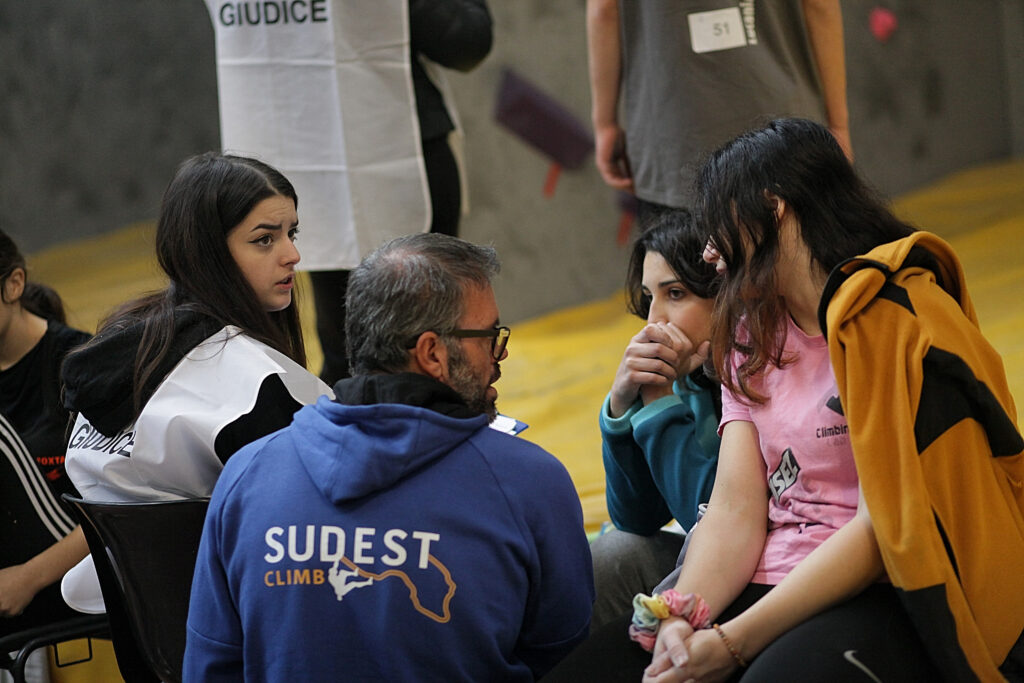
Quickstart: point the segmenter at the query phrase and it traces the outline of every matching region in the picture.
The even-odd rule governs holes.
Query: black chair
[[[83,528],[93,559],[107,611],[118,668],[127,683],[158,681],[178,683],[181,679],[189,596],[199,542],[209,499],[132,503],[103,503],[78,499],[65,494],[63,498],[74,510]]]
[[[84,658],[68,662],[61,662],[58,651],[57,664],[62,667],[87,661],[92,657],[91,638],[110,639],[110,632],[106,615],[82,615],[6,635],[0,639],[0,669],[7,670],[12,676],[15,683],[25,683],[25,667],[29,656],[38,649],[73,640],[82,639],[89,639],[89,655]],[[17,652],[13,659],[8,653]]]

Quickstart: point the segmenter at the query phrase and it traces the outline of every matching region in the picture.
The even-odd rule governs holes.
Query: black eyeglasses
[[[510,333],[510,328],[506,326],[498,326],[498,327],[487,329],[456,329],[447,333],[447,336],[459,338],[477,338],[490,337],[492,340],[492,357],[496,360],[500,360],[506,349]]]
[[[506,349],[511,330],[506,326],[499,326],[494,328],[484,329],[458,329],[452,330],[440,336],[449,336],[459,338],[481,338],[490,337],[492,340],[492,357],[496,360],[500,360]],[[418,336],[409,340],[406,344],[406,349],[411,349],[415,347],[418,339]]]

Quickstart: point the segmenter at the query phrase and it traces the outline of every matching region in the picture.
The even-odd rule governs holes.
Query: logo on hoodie
[[[350,535],[341,527],[330,525],[290,525],[286,527],[277,526],[266,529],[265,540],[268,550],[263,558],[271,566],[287,560],[304,566],[297,568],[269,569],[263,576],[265,586],[271,588],[300,585],[331,585],[339,602],[356,589],[368,588],[385,581],[396,580],[404,584],[411,604],[416,611],[439,623],[447,623],[451,618],[449,605],[457,587],[449,570],[431,551],[433,544],[440,542],[441,534],[434,532],[391,528],[380,533],[374,527],[356,527]],[[444,595],[434,604],[423,604],[430,601],[426,596]],[[309,563],[317,563],[317,567],[309,567]],[[323,565],[330,565],[325,573]]]

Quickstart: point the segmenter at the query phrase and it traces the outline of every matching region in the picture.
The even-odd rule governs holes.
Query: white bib
[[[256,157],[278,168],[294,185],[299,199],[301,270],[352,269],[361,257],[388,239],[429,229],[431,214],[411,74],[408,5],[406,0],[377,0],[355,3],[344,0],[206,0],[215,31],[223,151]]]

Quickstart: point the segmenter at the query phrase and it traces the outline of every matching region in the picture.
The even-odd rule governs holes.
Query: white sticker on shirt
[[[747,42],[741,14],[739,7],[701,12],[690,14],[688,18],[692,48],[695,53],[701,53],[725,50],[745,46]]]

